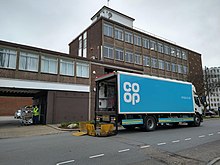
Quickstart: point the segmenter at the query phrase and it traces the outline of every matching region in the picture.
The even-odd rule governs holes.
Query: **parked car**
[[[22,111],[20,109],[16,111],[14,117],[16,119],[21,119],[21,113]]]
[[[32,113],[33,107],[32,105],[25,105],[25,106],[20,108],[20,109],[15,112],[14,118],[17,119],[22,119],[23,115],[22,117],[23,114],[22,113],[26,112],[27,114],[30,110]]]
[[[205,113],[205,116],[212,116],[217,115],[216,111],[213,109],[209,110],[208,109]]]

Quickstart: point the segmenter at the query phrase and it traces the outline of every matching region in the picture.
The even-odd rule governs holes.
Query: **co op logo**
[[[132,103],[132,105],[134,105],[140,102],[140,96],[138,92],[140,91],[140,87],[138,83],[136,83],[124,82],[123,86],[124,92],[125,90],[124,97],[124,101],[127,103]]]

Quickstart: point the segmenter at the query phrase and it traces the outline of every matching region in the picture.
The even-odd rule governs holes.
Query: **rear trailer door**
[[[119,73],[117,78],[118,84],[118,110],[119,114],[132,114],[155,113],[194,113],[194,109],[192,91],[192,85],[189,83],[180,82],[153,77],[149,76],[133,74],[129,73]]]
[[[96,95],[95,114],[95,128],[100,127],[107,124],[111,124],[114,126],[114,130],[112,130],[117,132],[118,128],[118,120],[117,101],[117,77],[116,79],[117,74],[115,73],[111,73],[113,74],[109,74],[96,79]]]

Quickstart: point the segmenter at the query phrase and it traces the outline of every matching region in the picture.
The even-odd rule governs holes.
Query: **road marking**
[[[158,146],[167,144],[164,142],[163,143],[159,143],[157,144]]]
[[[213,133],[211,133],[207,135],[212,136],[213,136]]]
[[[176,141],[172,141],[172,143],[177,143],[181,141],[179,140],[174,140]]]
[[[89,157],[90,159],[100,157],[104,156],[104,154],[100,154],[98,155],[94,155]]]
[[[187,141],[191,140],[191,138],[186,138],[185,141]]]
[[[123,149],[125,150],[120,150],[118,151],[119,153],[129,151],[131,149]]]
[[[200,135],[199,138],[204,138],[206,136],[204,135]]]
[[[75,161],[76,160],[68,160],[70,161],[66,161],[58,163],[55,165],[59,165],[71,163]]]
[[[149,146],[151,145],[146,145],[144,146],[139,147],[142,149],[151,147]]]

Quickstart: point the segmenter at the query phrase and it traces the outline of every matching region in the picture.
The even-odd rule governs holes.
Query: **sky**
[[[23,0],[0,0],[0,40],[21,44],[67,53],[69,52],[68,44],[92,23],[91,18],[95,13],[105,5],[111,8],[135,19],[133,26],[167,39],[183,47],[197,52],[202,54],[202,61],[203,67],[220,67],[220,0],[109,0],[109,4],[107,0]]]

